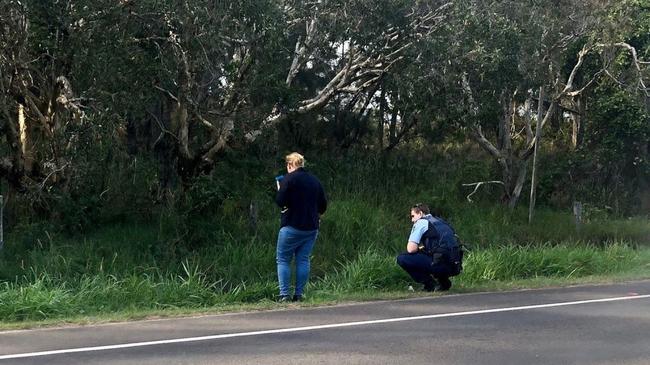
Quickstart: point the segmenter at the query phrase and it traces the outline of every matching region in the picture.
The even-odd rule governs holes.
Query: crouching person
[[[397,258],[397,263],[417,282],[423,284],[425,291],[444,291],[449,290],[452,284],[449,278],[459,274],[462,269],[462,255],[458,258],[460,250],[454,230],[449,224],[440,218],[432,216],[427,205],[423,204],[415,204],[410,211],[410,215],[413,225],[406,248],[407,252],[400,254]]]

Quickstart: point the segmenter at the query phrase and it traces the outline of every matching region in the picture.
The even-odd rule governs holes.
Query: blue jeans
[[[305,286],[309,278],[310,266],[310,255],[318,234],[318,230],[306,231],[298,230],[289,226],[285,226],[280,229],[278,236],[276,254],[277,271],[280,291],[280,296],[285,296],[290,295],[289,290],[291,279],[291,263],[295,255],[296,263],[296,278],[295,295],[302,295]]]

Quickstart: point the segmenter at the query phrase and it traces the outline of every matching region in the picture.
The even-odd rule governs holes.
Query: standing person
[[[449,277],[459,274],[458,264],[454,264],[454,260],[460,260],[454,256],[458,254],[459,249],[454,229],[446,222],[440,218],[432,216],[427,205],[423,204],[415,204],[410,211],[410,215],[413,225],[406,247],[407,252],[400,254],[397,258],[397,263],[417,282],[423,284],[425,291],[445,291],[450,289],[451,285]]]
[[[294,152],[285,157],[286,165],[288,174],[278,181],[277,187],[276,202],[282,209],[281,216],[281,227],[278,234],[276,254],[277,271],[280,291],[279,298],[280,302],[295,301],[301,301],[303,297],[303,290],[308,281],[310,269],[310,255],[317,237],[319,229],[320,217],[326,210],[327,202],[323,187],[318,179],[304,169],[305,159],[301,154]],[[295,256],[296,264],[296,282],[294,296],[290,295],[289,289],[291,280],[291,263]]]

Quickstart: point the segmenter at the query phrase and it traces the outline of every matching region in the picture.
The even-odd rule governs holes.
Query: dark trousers
[[[430,285],[432,281],[431,276],[432,276],[437,280],[447,281],[453,271],[451,266],[445,262],[441,262],[433,263],[433,258],[430,256],[423,253],[405,253],[400,254],[397,258],[397,264],[401,267],[412,277],[414,281],[427,285]]]

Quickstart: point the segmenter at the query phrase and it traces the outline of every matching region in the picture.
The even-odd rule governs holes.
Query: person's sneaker
[[[280,303],[288,303],[292,301],[292,297],[289,295],[282,295],[278,297],[277,301]]]
[[[293,302],[302,302],[304,299],[303,295],[294,295],[292,299]]]

